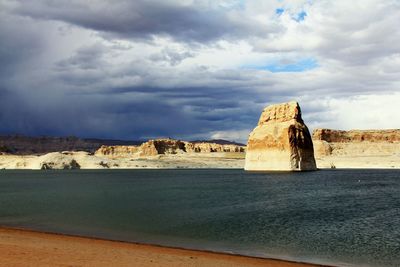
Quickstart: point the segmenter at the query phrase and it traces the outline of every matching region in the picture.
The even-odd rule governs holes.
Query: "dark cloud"
[[[106,65],[106,62],[102,58],[102,57],[106,50],[106,48],[100,44],[89,46],[78,49],[75,55],[64,60],[59,61],[56,66],[58,67],[60,71],[69,71],[72,69],[81,69],[83,70],[98,69],[98,68]]]
[[[150,137],[169,136],[173,137],[188,136],[194,134],[209,138],[210,130],[227,130],[233,127],[241,129],[251,127],[255,124],[260,108],[250,109],[244,103],[233,103],[235,96],[221,102],[208,91],[201,93],[208,96],[204,99],[190,96],[177,99],[173,97],[168,98],[156,92],[152,92],[137,100],[134,94],[64,95],[59,98],[47,95],[48,99],[44,99],[39,103],[31,99],[13,94],[7,94],[2,91],[1,100],[0,133],[21,133],[33,135],[70,135],[102,137],[107,138],[137,139]],[[19,103],[18,107],[15,103]]]
[[[80,1],[57,1],[41,0],[35,1],[22,2],[13,10],[18,14],[46,20],[56,20],[101,32],[107,33],[114,37],[128,38],[151,39],[155,36],[168,36],[181,41],[207,42],[218,39],[244,37],[254,34],[267,34],[267,27],[263,28],[257,27],[257,23],[252,20],[242,20],[236,16],[229,16],[229,11],[225,9],[219,9],[199,4],[185,4],[181,2],[140,0],[132,1],[94,1],[90,2]],[[272,31],[272,25],[269,25],[268,31]],[[240,6],[236,12],[240,11]]]
[[[0,12],[0,77],[3,80],[12,78],[9,76],[16,76],[19,70],[33,63],[32,59],[45,51],[43,49],[45,44],[42,39],[40,34],[35,33],[35,28],[29,25],[26,20],[20,18],[10,17],[7,13]]]
[[[164,48],[160,53],[156,53],[150,56],[150,59],[156,61],[162,61],[174,66],[179,64],[184,60],[195,56],[195,53],[188,51],[181,52],[173,49],[168,48]]]

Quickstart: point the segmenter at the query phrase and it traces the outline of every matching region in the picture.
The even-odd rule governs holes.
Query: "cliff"
[[[132,157],[138,154],[139,152],[139,147],[137,146],[110,146],[102,145],[97,151],[96,149],[95,155],[111,157]]]
[[[313,133],[313,140],[320,140],[330,142],[338,142],[342,143],[349,142],[387,142],[391,143],[396,142],[400,142],[400,129],[380,130],[352,130],[348,131],[327,129],[315,129]]]
[[[191,153],[202,153],[223,152],[245,152],[245,146],[241,145],[231,144],[227,144],[207,143],[204,142],[200,143],[196,143],[186,142],[185,144],[185,148],[186,152]]]
[[[316,170],[316,165],[314,157],[313,143],[308,128],[304,123],[301,116],[301,110],[297,102],[290,102],[266,107],[261,114],[257,127],[249,134],[245,164],[245,170],[287,170],[291,171],[312,170]]]
[[[384,168],[398,167],[400,159],[400,130],[352,130],[348,131],[327,129],[315,129],[313,133],[313,139],[315,150],[315,155],[317,159],[319,168],[320,167],[359,168],[357,167]]]
[[[246,147],[230,144],[202,143],[195,143],[171,139],[156,139],[154,140],[150,140],[138,146],[101,146],[95,153],[96,156],[105,156],[113,158],[124,157],[130,158],[139,157],[155,156],[165,154],[163,155],[194,153],[202,153],[225,152],[244,152]]]

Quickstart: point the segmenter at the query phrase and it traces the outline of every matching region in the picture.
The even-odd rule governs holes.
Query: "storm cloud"
[[[188,139],[211,138],[224,138],[245,142],[248,133],[256,124],[260,113],[265,105],[294,99],[300,102],[306,122],[310,127],[355,128],[400,128],[400,121],[395,107],[400,99],[400,47],[400,34],[396,27],[400,24],[400,4],[396,1],[295,1],[228,1],[109,1],[0,1],[0,134],[54,135],[127,139],[144,139],[154,137],[170,137]]]
[[[17,6],[13,11],[17,14],[23,15],[38,19],[55,20],[104,33],[111,38],[115,37],[139,39],[151,39],[160,36],[169,36],[176,40],[197,42],[202,43],[224,38],[246,37],[256,33],[268,33],[267,28],[262,29],[254,19],[248,18],[244,21],[239,16],[243,7],[239,2],[227,5],[222,2],[214,4],[203,1],[160,1],[150,0],[122,1],[45,1],[25,2]]]

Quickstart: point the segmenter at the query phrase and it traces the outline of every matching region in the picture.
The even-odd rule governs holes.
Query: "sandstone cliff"
[[[144,157],[160,155],[164,154],[165,155],[178,154],[195,153],[232,152],[244,152],[246,147],[232,144],[201,143],[194,143],[171,139],[156,139],[154,140],[150,140],[138,146],[103,146],[95,152],[95,156],[104,156],[112,158],[121,158],[125,157],[127,158]]]
[[[231,144],[224,144],[208,143],[202,142],[204,143],[197,143],[185,142],[185,148],[186,152],[193,153],[193,152],[198,153],[202,153],[223,152],[245,152],[245,147],[243,146]]]
[[[347,131],[327,129],[315,129],[313,133],[313,139],[315,150],[315,154],[319,167],[357,168],[385,168],[398,167],[400,160],[400,130],[353,130]]]
[[[262,113],[257,126],[249,135],[245,164],[245,170],[287,170],[291,171],[312,170],[316,169],[312,139],[308,129],[302,120],[300,107],[297,102],[290,102],[266,107]]]
[[[339,142],[343,143],[348,142],[390,142],[388,143],[400,142],[400,129],[376,130],[353,130],[345,131],[341,130],[325,129],[315,129],[313,133],[313,140],[321,140],[329,142]]]
[[[118,157],[132,157],[139,154],[139,147],[137,146],[110,146],[102,145],[95,153],[96,156]]]

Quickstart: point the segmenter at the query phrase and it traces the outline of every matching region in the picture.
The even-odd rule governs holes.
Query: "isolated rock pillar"
[[[254,171],[266,171],[270,170],[279,171],[302,171],[317,170],[316,165],[312,140],[308,129],[301,117],[301,110],[299,104],[293,101],[287,103],[272,105],[265,108],[262,113],[260,119],[256,128],[250,133],[247,146],[245,165],[245,170]]]

